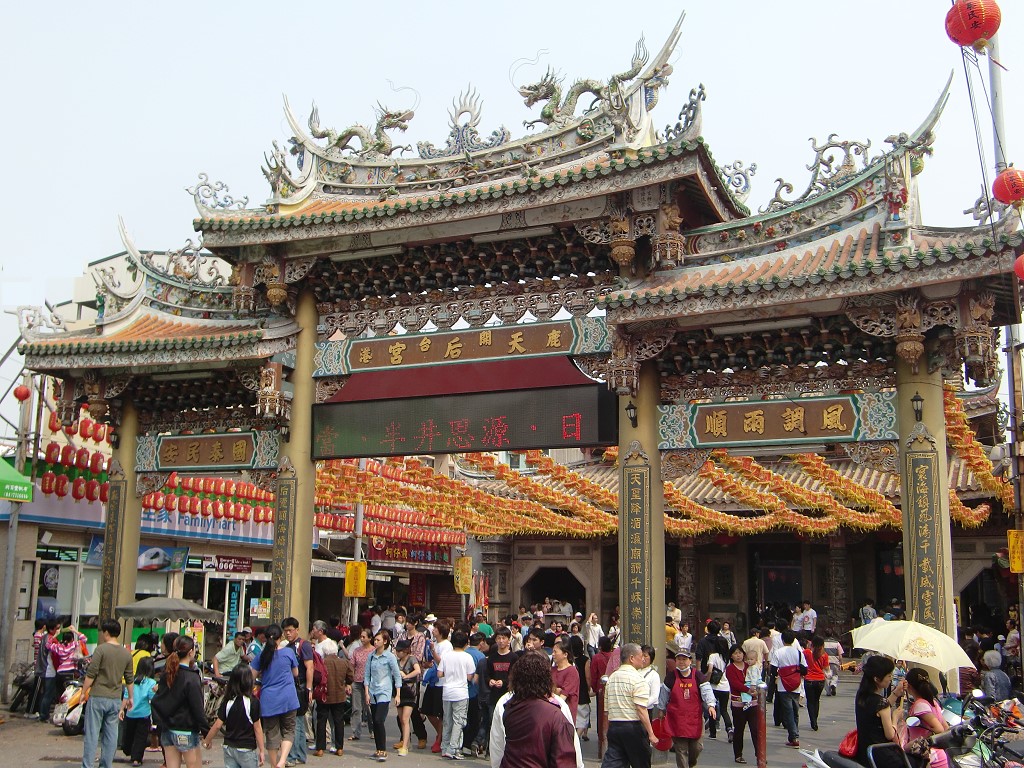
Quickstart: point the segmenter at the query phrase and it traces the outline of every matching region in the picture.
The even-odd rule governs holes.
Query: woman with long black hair
[[[863,675],[855,699],[855,710],[858,739],[856,760],[866,766],[870,766],[866,753],[870,746],[882,744],[899,744],[893,713],[895,707],[903,696],[906,686],[905,680],[896,685],[887,697],[882,694],[891,685],[895,664],[891,659],[878,655],[869,657],[863,664]],[[902,754],[891,748],[873,751],[874,762],[877,768],[898,768],[906,765]]]
[[[913,667],[907,673],[905,679],[906,690],[914,698],[908,714],[918,718],[919,724],[908,727],[908,738],[912,740],[945,732],[948,728],[938,701],[938,692],[927,671],[921,668]],[[930,759],[930,768],[946,768],[948,760],[945,750],[932,748]]]
[[[198,768],[201,763],[199,748],[201,734],[207,732],[210,727],[204,709],[201,676],[194,667],[196,650],[193,638],[183,634],[175,640],[173,652],[168,655],[164,670],[151,703],[152,713],[161,726],[161,739],[167,768],[180,768],[183,760],[187,768]]]
[[[266,628],[266,643],[260,655],[253,660],[250,667],[258,674],[261,686],[260,694],[261,718],[267,752],[270,756],[271,765],[275,768],[284,768],[295,737],[296,711],[300,708],[295,684],[299,674],[297,656],[287,644],[279,648],[282,632],[280,625],[272,624]]]

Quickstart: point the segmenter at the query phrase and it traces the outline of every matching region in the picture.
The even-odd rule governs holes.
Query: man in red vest
[[[674,673],[667,674],[661,692],[661,700],[659,704],[664,711],[664,736],[671,736],[676,758],[677,768],[695,768],[703,746],[704,704],[712,720],[716,718],[716,699],[711,686],[704,675],[693,665],[691,650],[680,650],[676,655],[676,668]]]

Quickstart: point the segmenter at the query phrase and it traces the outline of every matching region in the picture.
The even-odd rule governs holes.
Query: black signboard
[[[618,440],[617,397],[602,384],[536,389],[315,405],[313,409],[313,459],[376,457],[401,455],[552,448],[587,447],[616,444]]]

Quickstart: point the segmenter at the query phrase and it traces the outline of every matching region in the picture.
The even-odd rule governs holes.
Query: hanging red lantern
[[[45,451],[45,462],[52,465],[59,463],[60,459],[61,446],[57,443],[51,440],[46,446]]]
[[[69,468],[74,466],[75,462],[75,448],[70,445],[65,445],[61,448],[60,455],[60,463],[64,466]]]
[[[65,475],[57,475],[54,487],[54,491],[58,498],[63,498],[68,494],[70,483],[69,478]]]
[[[78,434],[79,425],[77,419],[70,424],[63,427],[63,431],[70,436],[74,436]]]
[[[1019,206],[1024,202],[1024,172],[1016,168],[1009,167],[999,173],[993,183],[992,188],[993,197],[998,201],[1006,205]]]
[[[48,427],[52,433],[55,433],[61,431],[61,422],[59,417],[56,412],[51,412],[48,419]]]
[[[73,482],[71,491],[74,501],[77,502],[81,501],[85,496],[85,488],[86,482],[83,477],[77,477]]]
[[[222,478],[217,478],[214,482],[214,488],[213,493],[217,496],[224,496],[226,488],[226,481]]]
[[[108,480],[104,482],[100,483],[99,492],[99,498],[100,502],[106,504],[109,499],[109,492],[110,484]]]
[[[201,498],[197,496],[190,496],[187,501],[187,512],[195,517],[200,514],[202,502]]]
[[[95,443],[99,444],[103,442],[106,436],[108,428],[107,425],[100,423],[95,423],[93,429],[93,439]]]
[[[254,513],[254,518],[255,522],[259,524],[264,522],[265,519],[263,507],[256,507]]]
[[[85,489],[85,495],[88,502],[91,503],[95,502],[99,497],[99,492],[100,484],[98,480],[94,479],[91,479],[86,482]]]
[[[16,399],[20,402],[24,402],[31,397],[31,389],[22,383],[14,388],[13,393]]]
[[[176,471],[170,473],[166,482],[165,483],[165,487],[173,491],[179,487],[180,482],[178,474]]]
[[[202,489],[205,494],[211,495],[214,493],[215,483],[216,482],[214,478],[207,477],[202,479]]]
[[[228,480],[225,485],[225,489],[224,494],[229,497],[234,497],[236,494],[236,489],[237,485],[234,481]]]
[[[251,520],[253,513],[253,508],[249,505],[242,505],[241,510],[241,521],[247,522]]]
[[[112,445],[115,432],[114,428],[112,426],[108,426],[106,432],[105,440],[108,445]]]
[[[164,508],[167,512],[172,513],[178,511],[179,497],[174,494],[167,494],[164,501]]]
[[[105,468],[105,458],[103,454],[99,452],[96,452],[91,455],[89,462],[89,471],[94,475],[99,475]]]
[[[79,429],[79,433],[82,439],[91,439],[93,435],[93,431],[95,422],[88,418],[84,418],[80,420]]]
[[[83,447],[78,449],[75,454],[75,466],[80,470],[87,470],[90,465],[90,451],[86,448]]]
[[[214,502],[210,499],[203,499],[201,507],[200,512],[203,517],[210,517],[213,513],[214,506]]]
[[[158,491],[153,494],[152,499],[152,509],[159,509],[164,507],[166,496],[162,491]]]
[[[52,471],[45,471],[41,477],[41,489],[44,494],[48,496],[53,494],[54,492],[57,474]]]
[[[979,52],[984,50],[988,42],[998,31],[1001,20],[1001,10],[994,0],[956,0],[946,15],[945,26],[947,34],[954,43],[962,47],[972,47]]]

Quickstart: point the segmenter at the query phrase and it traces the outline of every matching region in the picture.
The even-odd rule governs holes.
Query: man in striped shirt
[[[640,646],[633,643],[625,643],[620,650],[621,665],[610,676],[604,690],[605,708],[608,718],[607,750],[601,763],[602,768],[651,768],[651,746],[657,744],[658,740],[653,731],[647,709],[650,693],[647,682],[639,671],[644,665],[644,655]]]

